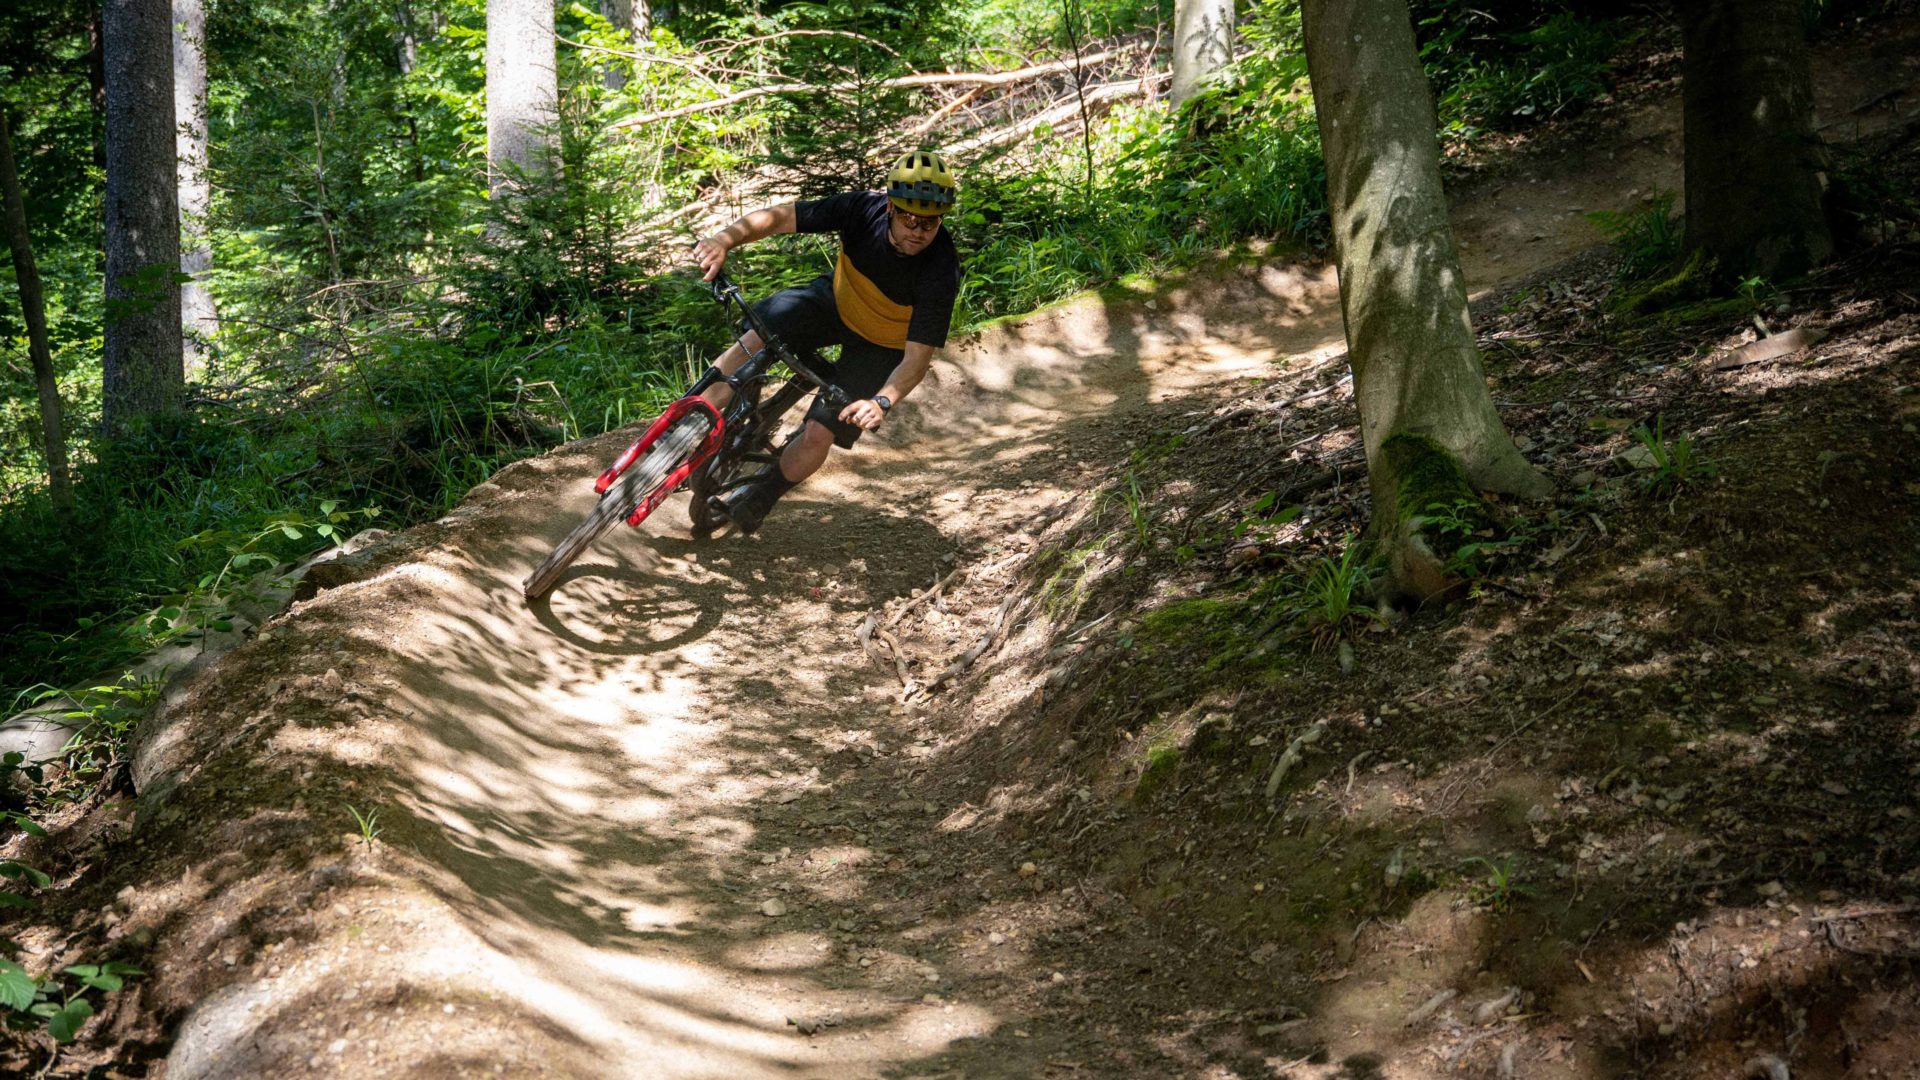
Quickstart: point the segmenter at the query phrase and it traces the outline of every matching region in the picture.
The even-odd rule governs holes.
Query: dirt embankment
[[[1914,310],[1897,287],[1899,251],[1764,315],[1775,324],[1818,322],[1834,334],[1820,361],[1713,373],[1687,357],[1730,328],[1653,329],[1630,342],[1589,323],[1604,268],[1558,265],[1596,240],[1579,211],[1632,208],[1678,166],[1671,97],[1598,120],[1555,158],[1517,160],[1475,186],[1457,216],[1470,281],[1503,291],[1481,312],[1491,374],[1515,431],[1569,491],[1520,567],[1503,570],[1477,606],[1360,640],[1355,676],[1299,647],[1220,664],[1233,635],[1192,600],[1234,604],[1262,578],[1304,569],[1364,513],[1340,366],[1339,298],[1329,271],[1278,259],[1218,265],[1151,291],[1086,298],[966,341],[875,439],[791,496],[758,537],[692,543],[671,503],[640,537],[605,540],[538,606],[521,602],[517,583],[592,500],[588,481],[631,433],[591,440],[504,470],[446,519],[364,552],[181,691],[152,735],[141,800],[105,806],[48,850],[81,878],[64,919],[14,930],[27,949],[60,962],[125,955],[152,973],[117,996],[89,1038],[166,1076],[1339,1076],[1720,1074],[1763,1052],[1802,1063],[1833,1053],[1898,1076],[1914,1011],[1899,897],[1916,842],[1901,773],[1916,753],[1912,684]],[[1619,426],[1658,411],[1700,436],[1720,475],[1662,503],[1638,496]],[[927,683],[984,637],[980,662],[928,695],[902,686]],[[1271,782],[1282,750],[1318,725],[1299,768]],[[1836,81],[1829,100],[1864,101],[1874,86]],[[1844,55],[1885,65],[1878,37]]]

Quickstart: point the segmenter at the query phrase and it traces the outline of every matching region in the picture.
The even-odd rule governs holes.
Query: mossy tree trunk
[[[1834,247],[1825,208],[1826,150],[1814,131],[1811,65],[1802,20],[1802,0],[1681,0],[1678,6],[1683,32],[1685,243],[1691,256],[1704,256],[1721,286],[1755,275],[1777,281],[1805,273],[1828,259]]]
[[[1439,172],[1435,117],[1429,88],[1417,56],[1407,0],[1305,0],[1302,11],[1308,64],[1328,175],[1328,200],[1350,360],[1374,505],[1373,535],[1388,545],[1398,587],[1417,594],[1432,592],[1435,578],[1412,571],[1420,560],[1419,515],[1432,501],[1422,487],[1439,484],[1432,496],[1444,502],[1454,494],[1449,472],[1479,490],[1537,498],[1551,492],[1551,484],[1519,454],[1495,409],[1481,366]],[[1412,436],[1399,455],[1382,452],[1394,436]]]
[[[487,0],[486,71],[489,189],[496,197],[512,187],[514,173],[537,173],[548,159],[547,141],[557,117],[558,97],[554,0]]]
[[[103,426],[109,434],[124,433],[139,419],[180,410],[184,396],[183,344],[179,274],[180,257],[170,0],[107,0],[103,8],[106,168],[104,227],[106,316],[103,332]]]

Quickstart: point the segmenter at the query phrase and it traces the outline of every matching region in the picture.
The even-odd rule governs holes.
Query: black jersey
[[[899,349],[910,340],[937,348],[945,344],[958,291],[960,267],[956,249],[943,226],[924,250],[910,257],[899,254],[889,241],[889,201],[882,192],[848,192],[822,199],[796,202],[796,228],[801,233],[837,232],[842,245],[833,276],[833,292],[837,309],[846,327],[875,344]]]

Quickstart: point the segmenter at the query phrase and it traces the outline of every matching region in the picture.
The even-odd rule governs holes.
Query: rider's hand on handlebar
[[[854,424],[865,430],[871,431],[878,428],[886,414],[875,401],[868,399],[864,399],[853,402],[840,412],[838,419],[842,422]]]
[[[700,240],[693,248],[693,259],[703,272],[703,280],[711,282],[724,266],[729,250],[726,244],[715,236]]]

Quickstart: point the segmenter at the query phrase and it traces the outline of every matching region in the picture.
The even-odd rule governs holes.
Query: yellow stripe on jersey
[[[913,307],[894,303],[866,276],[857,270],[843,249],[839,254],[833,284],[836,307],[843,322],[853,331],[872,343],[894,349],[904,348]]]

